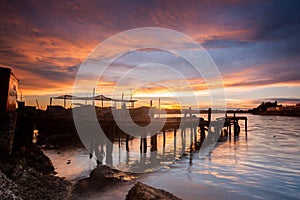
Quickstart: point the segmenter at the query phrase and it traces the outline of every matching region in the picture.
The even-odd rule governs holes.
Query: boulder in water
[[[140,182],[137,182],[130,190],[126,196],[126,200],[179,200],[181,199],[168,192],[161,189],[157,189],[149,186]]]

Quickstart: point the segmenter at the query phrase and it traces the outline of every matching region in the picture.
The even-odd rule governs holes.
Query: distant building
[[[269,108],[268,107],[266,111],[268,112],[275,111],[280,111],[280,108],[282,107],[270,107]]]
[[[273,102],[263,102],[257,107],[252,110],[252,113],[255,114],[274,115],[295,116],[300,116],[300,103],[293,105],[284,105],[286,106],[279,105],[278,106],[277,101]]]
[[[296,109],[296,106],[284,106],[279,110],[284,111],[291,111]]]

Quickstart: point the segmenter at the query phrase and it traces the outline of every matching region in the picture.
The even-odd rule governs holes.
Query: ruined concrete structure
[[[11,152],[12,149],[15,130],[16,124],[16,112],[15,114],[18,86],[18,80],[11,71],[11,69],[3,67],[0,67],[0,146],[1,156],[8,156]]]

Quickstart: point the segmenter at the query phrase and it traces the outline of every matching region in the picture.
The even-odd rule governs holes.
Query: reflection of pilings
[[[245,134],[247,138],[247,119],[245,119]]]
[[[229,124],[229,139],[231,139],[231,124]]]
[[[191,126],[190,135],[190,162],[188,163],[192,164],[193,150],[194,150],[193,146],[194,146],[193,138],[195,137],[193,137],[194,131],[193,133],[193,129]]]
[[[129,156],[129,151],[126,151],[126,165],[130,164],[129,163],[130,155]]]
[[[93,150],[95,154],[97,160],[97,164],[101,164],[103,163],[103,159],[105,152],[104,154],[104,150],[103,146],[104,146],[102,139],[101,141],[97,140],[96,139],[93,143]],[[99,149],[99,145],[100,147],[100,152]]]
[[[143,151],[144,149],[143,153],[147,153],[147,139],[145,136],[143,139],[143,144],[144,144],[143,148],[144,146]]]
[[[239,136],[240,130],[239,131],[240,128],[238,124],[238,122],[236,119],[233,124],[234,128],[234,136],[236,136],[234,137]]]
[[[111,140],[107,139],[106,148],[106,163],[107,165],[111,165],[113,164],[112,157],[113,147],[113,143],[109,141]]]
[[[182,155],[185,154],[186,142],[186,130],[184,127],[181,131],[181,135],[182,147],[182,154],[181,152]]]
[[[140,153],[147,153],[147,138],[145,133],[143,129],[140,141]]]
[[[186,138],[186,129],[188,134],[190,133],[190,151],[191,155],[196,150],[201,147],[205,137],[207,137],[208,141],[214,141],[218,139],[216,134],[224,127],[228,129],[229,134],[231,134],[231,125],[233,125],[233,120],[241,119],[241,117],[237,117],[233,119],[233,117],[225,117],[225,124],[220,125],[220,127],[217,127],[218,122],[222,120],[211,120],[211,110],[208,111],[209,115],[208,116],[210,123],[202,118],[198,118],[195,116],[193,116],[190,109],[189,117],[183,118],[173,118],[167,119],[166,123],[161,130],[162,145],[163,147],[162,151],[164,154],[166,143],[168,138],[174,137],[174,157],[181,152],[181,146],[180,148],[180,152],[176,152],[177,150],[177,128],[181,133],[182,144],[182,153],[186,152],[186,147],[189,148],[189,138]],[[142,127],[140,131],[141,136],[140,141],[140,153],[147,153],[147,145],[146,128]],[[157,133],[149,138],[151,145],[148,149],[152,152],[156,151],[161,147],[157,145]],[[113,137],[119,137],[119,147],[122,148],[121,141],[124,136],[122,130],[120,135],[118,127],[115,123],[116,129],[109,134]],[[133,137],[126,135],[126,151],[129,152],[129,139]],[[102,123],[107,124],[107,127],[111,127],[111,122],[109,121],[107,122],[105,121]],[[140,124],[144,124],[145,119],[138,119]],[[168,135],[166,137],[166,131],[168,131]],[[198,134],[198,125],[199,127],[199,137]],[[133,140],[138,142],[138,137],[137,140]],[[180,126],[183,129],[179,129]]]
[[[177,141],[176,134],[176,129],[174,129],[174,148],[173,155],[175,159],[176,157],[176,145]]]
[[[196,144],[197,140],[197,127],[195,126],[193,127],[194,135],[194,141]]]
[[[126,151],[129,152],[129,135],[126,135]]]
[[[176,143],[177,139],[176,141],[177,137],[176,139],[177,130],[175,127],[174,132],[174,159],[176,156]]]
[[[193,148],[194,142],[193,140],[194,136],[193,138],[194,131],[193,133],[193,129],[191,126],[190,131],[190,148],[192,152]]]
[[[120,149],[121,147],[121,134],[119,128],[118,130],[118,145]]]

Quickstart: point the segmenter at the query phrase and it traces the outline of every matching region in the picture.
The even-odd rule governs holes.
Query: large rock
[[[83,199],[88,199],[87,193],[96,193],[102,191],[104,191],[109,188],[118,185],[120,185],[129,181],[137,178],[137,174],[135,174],[119,171],[121,170],[114,169],[110,167],[105,165],[101,165],[92,170],[90,174],[90,177],[83,179],[77,181],[73,188],[72,193],[73,196],[79,197]]]
[[[114,169],[110,167],[105,165],[102,165],[97,167],[93,170],[92,170],[90,174],[90,178],[100,180],[117,181],[126,181],[131,180],[137,178],[137,174],[125,172],[119,171],[121,170]]]
[[[181,199],[168,192],[163,190],[154,188],[140,182],[137,182],[131,189],[126,196],[126,200],[179,200]]]

